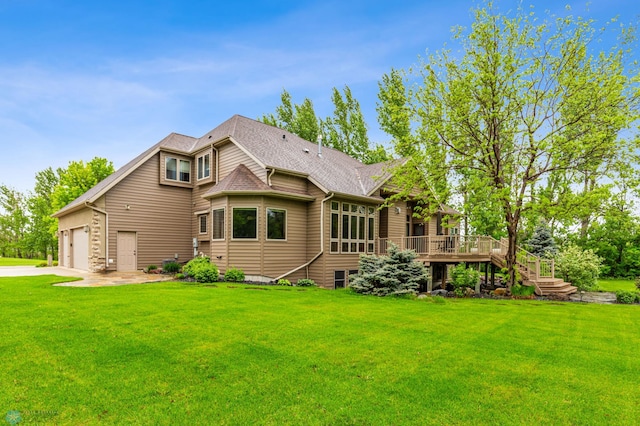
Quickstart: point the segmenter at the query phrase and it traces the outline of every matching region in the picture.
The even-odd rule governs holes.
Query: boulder
[[[447,291],[442,289],[439,289],[431,292],[432,296],[437,296],[446,297],[447,295]]]
[[[507,292],[505,288],[498,288],[492,292],[496,296],[502,296],[506,295],[506,291]]]

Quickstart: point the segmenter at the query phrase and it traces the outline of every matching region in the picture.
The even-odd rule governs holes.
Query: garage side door
[[[117,270],[121,272],[126,272],[135,271],[137,268],[136,241],[136,232],[125,232],[119,231],[117,234]]]
[[[82,228],[72,229],[71,265],[70,267],[81,270],[88,271],[88,233]]]

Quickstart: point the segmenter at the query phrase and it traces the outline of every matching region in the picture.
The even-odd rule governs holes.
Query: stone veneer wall
[[[89,254],[89,272],[100,272],[106,270],[106,264],[104,255],[101,249],[101,238],[102,234],[101,225],[101,214],[95,211],[93,211],[90,229]]]

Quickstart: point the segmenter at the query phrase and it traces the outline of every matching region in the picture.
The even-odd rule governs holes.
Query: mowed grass
[[[637,290],[634,280],[624,279],[616,279],[610,278],[604,279],[600,278],[602,279],[598,279],[598,285],[602,291],[613,292],[621,290],[628,291],[633,291]]]
[[[640,370],[640,307],[634,306],[472,299],[423,301],[356,296],[344,291],[231,285],[203,286],[173,283],[94,288],[51,287],[61,277],[0,278],[0,354],[0,416],[12,409],[20,411],[24,422],[71,424],[410,424],[636,424],[640,418],[639,374]]]
[[[0,266],[34,266],[46,261],[45,260],[33,259],[14,258],[0,257]]]

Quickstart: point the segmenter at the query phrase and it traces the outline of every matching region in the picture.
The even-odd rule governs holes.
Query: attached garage
[[[84,227],[71,229],[72,236],[71,237],[71,268],[88,271],[89,243],[88,232],[85,232]]]

